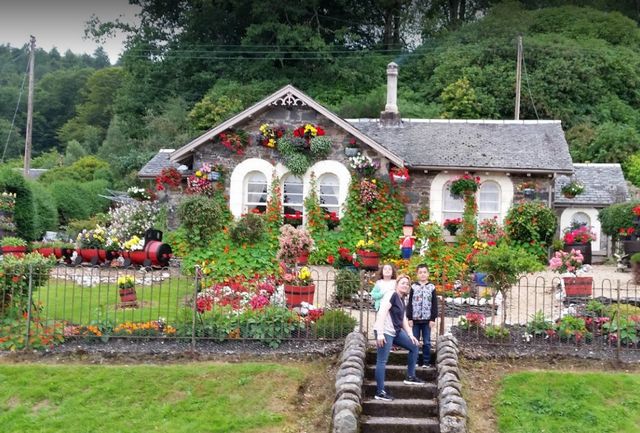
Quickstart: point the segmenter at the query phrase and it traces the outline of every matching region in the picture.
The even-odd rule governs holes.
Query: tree
[[[479,107],[475,91],[466,77],[464,77],[452,83],[444,89],[440,96],[445,110],[442,114],[442,118],[468,118],[472,119],[478,117]]]

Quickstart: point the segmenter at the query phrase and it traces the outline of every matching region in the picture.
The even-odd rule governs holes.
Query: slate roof
[[[138,177],[143,178],[154,178],[159,175],[163,168],[172,167],[178,168],[180,164],[176,163],[170,161],[170,155],[176,150],[172,149],[161,149],[151,160],[140,169],[138,173]]]
[[[504,171],[572,173],[572,162],[560,121],[447,120],[443,119],[403,119],[402,125],[397,127],[381,127],[377,120],[369,119],[346,119],[354,126],[405,160],[406,165],[412,167],[436,169],[450,168],[481,169],[491,169]]]
[[[614,203],[623,202],[629,200],[629,194],[620,164],[580,164],[574,164],[575,174],[570,178],[566,176],[558,176],[555,180],[555,204],[562,207],[579,206],[604,207]],[[583,193],[573,198],[566,198],[561,191],[562,186],[568,183],[571,179],[576,180],[584,184],[585,188]]]

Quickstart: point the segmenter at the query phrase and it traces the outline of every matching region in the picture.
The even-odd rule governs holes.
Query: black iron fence
[[[279,285],[270,280],[245,278],[222,285],[207,284],[208,275],[185,276],[176,268],[145,270],[115,268],[58,266],[45,275],[29,270],[0,276],[0,351],[47,347],[71,340],[150,339],[184,340],[194,347],[198,341],[255,340],[274,346],[292,340],[340,339],[356,328],[372,341],[375,312],[370,294],[374,276],[367,272],[345,272],[323,267],[313,268],[311,282]],[[431,339],[444,332],[453,332],[463,344],[511,348],[523,351],[553,349],[600,351],[606,356],[619,358],[621,353],[637,350],[640,346],[640,287],[629,281],[602,279],[578,281],[582,291],[574,292],[571,280],[538,278],[525,278],[505,293],[496,293],[486,286],[445,289],[440,297],[439,318]]]

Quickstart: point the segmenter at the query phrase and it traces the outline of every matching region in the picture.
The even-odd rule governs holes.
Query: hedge
[[[33,181],[29,181],[28,184],[32,191],[35,208],[35,214],[34,227],[36,239],[41,239],[45,232],[49,230],[54,231],[58,230],[59,224],[58,212],[57,209],[56,202],[52,194],[42,185]]]
[[[9,167],[2,167],[0,170],[0,192],[4,191],[16,194],[16,203],[14,213],[14,220],[17,230],[17,235],[22,238],[28,240],[35,240],[37,236],[36,230],[35,206],[32,191],[20,171]]]

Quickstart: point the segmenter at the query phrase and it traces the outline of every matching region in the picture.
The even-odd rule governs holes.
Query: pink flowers
[[[550,269],[561,274],[568,273],[574,274],[576,270],[580,268],[582,265],[584,258],[582,254],[579,250],[572,250],[569,253],[564,251],[556,251],[554,255],[549,262]]]
[[[596,236],[594,232],[589,227],[585,226],[581,226],[573,230],[566,232],[564,236],[564,240],[565,244],[585,244],[596,240]]]

